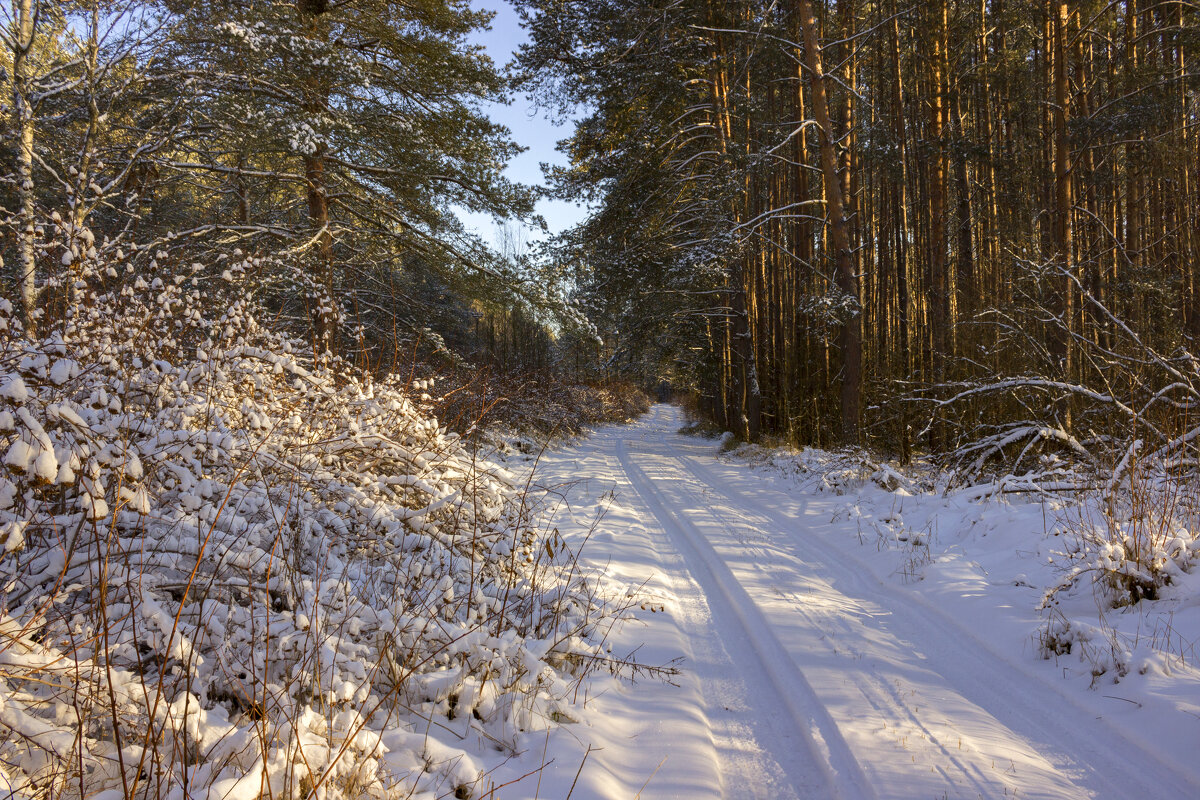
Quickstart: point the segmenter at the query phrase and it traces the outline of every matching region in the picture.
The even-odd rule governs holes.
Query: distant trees
[[[1196,183],[1198,75],[1190,64],[1200,41],[1200,11],[1185,3],[936,0],[928,3],[795,0],[773,5],[752,0],[570,0],[566,3],[525,0],[533,41],[522,56],[529,86],[549,99],[588,104],[568,146],[574,165],[557,176],[562,194],[590,190],[599,210],[563,242],[581,266],[581,291],[602,330],[630,351],[618,360],[643,373],[668,376],[718,422],[751,437],[760,428],[800,443],[871,442],[906,452],[920,434],[926,446],[945,451],[991,425],[1033,418],[1073,435],[1080,399],[974,395],[948,406],[940,400],[1003,376],[1037,376],[1075,386],[1132,387],[1148,380],[1131,366],[1132,353],[1104,354],[1124,325],[1155,353],[1196,352],[1200,323],[1196,272],[1200,218]]]

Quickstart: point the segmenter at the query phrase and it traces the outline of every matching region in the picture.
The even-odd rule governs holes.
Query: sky
[[[555,150],[556,142],[570,134],[570,125],[556,126],[547,119],[545,113],[534,108],[525,96],[518,95],[510,106],[495,103],[486,105],[485,110],[491,118],[507,126],[515,141],[528,149],[511,162],[505,173],[512,180],[526,184],[545,185],[540,163],[565,164],[566,158]],[[499,67],[509,62],[515,49],[527,39],[514,10],[505,0],[473,0],[472,6],[497,12],[490,31],[478,31],[472,38],[486,47],[491,57]],[[559,232],[581,221],[586,214],[586,208],[568,202],[553,200],[541,200],[536,209],[545,219],[551,234]],[[497,225],[489,215],[459,210],[459,216],[467,226],[480,234],[486,242],[495,243],[497,239]],[[540,233],[530,233],[530,239],[543,238]]]

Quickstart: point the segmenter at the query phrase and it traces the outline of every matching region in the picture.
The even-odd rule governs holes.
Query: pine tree
[[[162,168],[185,174],[231,202],[214,203],[192,193],[184,206],[207,205],[208,222],[244,240],[246,245],[282,254],[303,294],[319,350],[337,351],[345,320],[363,292],[369,301],[387,282],[387,273],[416,262],[442,271],[496,275],[482,246],[460,228],[452,206],[505,216],[530,214],[533,195],[502,177],[503,166],[517,150],[506,129],[485,118],[479,104],[504,93],[506,85],[488,56],[466,36],[491,18],[460,0],[338,3],[298,0],[253,3],[171,0],[165,5],[179,22],[174,51],[161,73],[182,82],[201,97],[175,157],[163,160]]]

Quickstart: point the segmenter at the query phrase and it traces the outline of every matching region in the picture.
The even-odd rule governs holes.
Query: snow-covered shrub
[[[1115,631],[1103,624],[1103,620],[1097,625],[1078,619],[1072,619],[1059,612],[1051,611],[1046,621],[1037,632],[1036,639],[1041,656],[1047,660],[1070,655],[1075,656],[1089,668],[1093,687],[1102,676],[1108,676],[1115,683],[1127,675],[1134,656]]]
[[[1083,576],[1090,576],[1109,607],[1122,607],[1157,598],[1161,590],[1200,561],[1200,492],[1194,479],[1157,471],[1148,471],[1134,459],[1126,459],[1117,474],[1123,477],[1111,483],[1103,493],[1093,495],[1068,510],[1064,522],[1066,545],[1060,556],[1066,576],[1047,594],[1048,601],[1059,592],[1074,587]]]
[[[1047,616],[1036,637],[1041,654],[1048,659],[1074,653],[1089,666],[1094,680],[1105,674],[1116,680],[1127,674],[1133,662],[1133,644],[1122,640],[1104,619],[1111,609],[1124,609],[1157,599],[1200,561],[1200,492],[1195,477],[1161,469],[1161,462],[1139,460],[1140,441],[1134,441],[1105,487],[1059,507],[1056,533],[1063,545],[1052,557],[1062,574],[1059,580],[1044,593],[1041,605]],[[1099,606],[1099,625],[1085,621],[1071,610],[1070,597],[1089,587],[1096,595],[1096,606],[1089,600],[1082,605],[1088,616]]]
[[[113,251],[105,264],[92,266],[60,323],[35,342],[23,338],[6,300],[0,306],[0,788],[21,797],[225,798],[467,795],[481,768],[468,754],[443,747],[426,729],[455,718],[499,749],[513,750],[519,731],[544,725],[572,679],[602,658],[596,625],[612,612],[578,572],[564,543],[543,537],[532,508],[506,473],[478,461],[417,404],[399,379],[373,381],[340,363],[314,364],[300,343],[271,330],[238,283],[252,261],[179,267],[168,253],[140,254],[136,270]]]

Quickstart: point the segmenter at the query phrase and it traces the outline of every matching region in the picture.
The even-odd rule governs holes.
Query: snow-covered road
[[[792,490],[740,464],[717,460],[713,442],[679,435],[679,409],[661,404],[632,426],[605,428],[582,442],[547,455],[539,467],[540,481],[565,484],[567,503],[559,528],[583,530],[604,510],[585,552],[614,579],[644,589],[647,612],[617,635],[616,651],[644,643],[637,657],[648,664],[683,656],[677,688],[647,680],[631,685],[603,683],[604,692],[589,700],[586,724],[566,738],[557,733],[546,755],[555,759],[540,789],[542,797],[557,797],[551,786],[569,786],[579,764],[570,747],[593,745],[572,797],[789,798],[1189,798],[1200,797],[1200,771],[1136,736],[1127,736],[1118,718],[1103,715],[1053,668],[1033,655],[1029,640],[1013,645],[1002,607],[987,604],[977,582],[943,580],[925,591],[880,573],[877,550],[845,516],[845,498]]]

